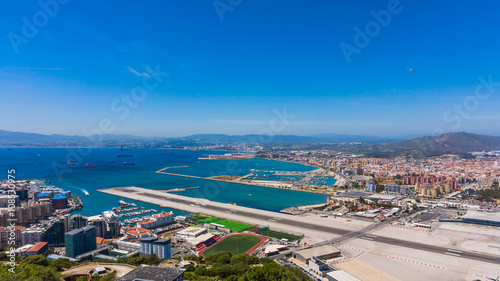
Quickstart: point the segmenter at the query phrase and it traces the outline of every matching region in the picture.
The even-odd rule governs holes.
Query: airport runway
[[[359,237],[359,238],[373,242],[375,242],[397,246],[435,253],[473,260],[497,264],[500,264],[500,256],[495,256],[476,252],[453,249],[448,248],[409,241],[367,234],[366,234]]]
[[[358,231],[356,230],[337,227],[327,224],[323,221],[307,220],[307,218],[298,216],[255,209],[210,201],[205,199],[187,197],[163,192],[159,191],[135,187],[119,187],[110,189],[98,190],[98,191],[121,197],[142,201],[159,205],[166,205],[172,208],[194,213],[201,213],[241,222],[263,226],[274,224],[292,233],[308,231],[313,231],[322,233],[333,238]],[[398,239],[367,234],[360,234],[359,238],[364,240],[430,252],[468,259],[491,263],[500,264],[500,257],[482,253],[467,251],[453,249]]]

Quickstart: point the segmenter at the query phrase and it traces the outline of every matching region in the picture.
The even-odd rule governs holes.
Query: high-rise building
[[[49,247],[56,247],[63,246],[65,242],[64,235],[65,225],[63,220],[61,219],[60,219],[55,221],[50,225],[42,236],[42,241],[48,242],[49,243]]]
[[[78,229],[83,227],[87,225],[88,225],[88,221],[87,217],[80,215],[82,214],[77,214],[73,216],[72,215],[73,226],[72,224],[72,229]]]
[[[96,228],[93,226],[86,226],[81,228],[72,230],[65,235],[66,256],[74,258],[80,255],[96,249],[97,248],[96,243]]]
[[[71,215],[69,214],[65,214],[64,216],[63,214],[64,230],[65,233],[70,231],[72,230],[71,225]]]
[[[171,240],[169,239],[159,239],[153,242],[153,252],[160,258],[170,259],[171,257]]]
[[[68,200],[66,196],[66,194],[61,193],[57,193],[51,200],[52,204],[54,209],[63,209],[67,208],[68,204]]]
[[[154,253],[159,257],[168,259],[171,258],[171,240],[169,239],[159,239],[155,237],[147,237],[149,238],[144,238],[140,240],[140,254],[148,256]]]
[[[45,229],[41,228],[26,228],[21,231],[21,238],[22,242],[21,243],[23,246],[29,244],[35,244],[42,241],[42,237],[45,231]]]

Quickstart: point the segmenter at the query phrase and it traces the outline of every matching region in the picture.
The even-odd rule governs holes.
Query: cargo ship
[[[91,165],[87,164],[84,166],[87,168],[95,168],[95,165]]]
[[[134,163],[130,163],[124,162],[124,165],[134,165]]]
[[[133,155],[130,155],[118,154],[117,157],[133,157]]]

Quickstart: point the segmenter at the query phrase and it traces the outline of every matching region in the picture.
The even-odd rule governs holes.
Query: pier
[[[159,170],[155,172],[155,173],[168,175],[184,177],[191,178],[200,179],[204,179],[203,177],[193,176],[181,174],[172,173],[164,172],[164,171],[168,169],[181,168],[186,168],[189,166],[176,166],[172,167],[167,167]]]

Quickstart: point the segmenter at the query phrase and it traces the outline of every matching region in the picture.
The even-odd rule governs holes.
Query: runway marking
[[[392,225],[390,226],[395,228],[407,230],[418,231],[428,233],[432,232],[432,230],[425,230],[414,228],[412,228],[397,226]]]
[[[374,238],[378,238],[378,236],[373,235],[369,234],[365,234],[365,236],[366,236]]]
[[[364,252],[366,251],[358,249],[346,246],[340,245],[339,248],[344,248],[357,251],[365,253]]]
[[[319,219],[328,221],[333,222],[346,224],[351,225],[353,225],[365,227],[371,225],[369,224],[365,225],[361,224],[347,222],[335,220],[324,218],[312,216],[304,216],[307,218]]]
[[[276,220],[272,219],[268,219],[269,221],[276,222]]]
[[[455,256],[460,257],[460,255],[455,253],[444,252],[446,253],[444,254]]]
[[[362,237],[360,238],[368,240],[373,241],[373,239],[368,237]]]
[[[273,219],[277,220],[281,220],[281,218],[277,218],[273,217]]]
[[[449,251],[458,253],[462,253],[462,251],[451,249],[446,249]]]
[[[493,278],[495,277],[490,277],[478,274],[474,274],[475,276],[490,279],[488,278]]]
[[[415,261],[402,258],[395,257],[387,255],[385,255],[385,257],[394,259],[416,264],[423,265],[440,269],[446,270],[446,268],[444,267],[433,265],[425,263],[423,263]]]

